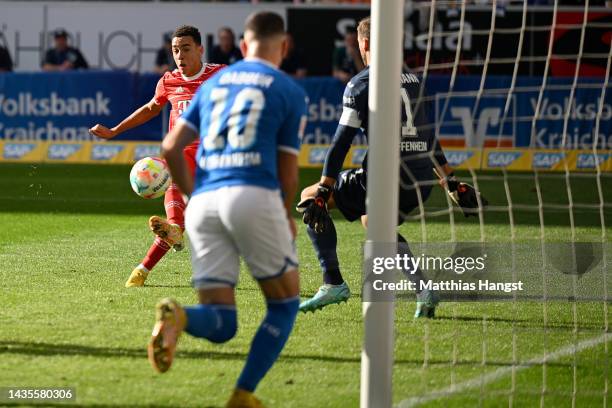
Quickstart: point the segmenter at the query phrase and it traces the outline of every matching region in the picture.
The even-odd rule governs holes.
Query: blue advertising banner
[[[118,137],[117,140],[132,140],[155,141],[161,141],[163,134],[163,129],[167,130],[168,114],[170,107],[170,103],[165,108],[166,112],[162,111],[162,113],[148,122]],[[160,79],[160,75],[155,73],[146,73],[142,74],[133,74],[135,79],[134,84],[134,99],[133,106],[130,107],[130,112],[147,103],[153,98],[158,80]],[[164,121],[166,122],[164,127]]]
[[[67,73],[8,73],[0,75],[0,139],[18,141],[39,141],[43,140],[64,141],[94,140],[87,130],[97,123],[110,127],[117,124],[137,108],[151,99],[159,76],[154,74],[139,75],[123,71],[78,71]],[[147,123],[118,137],[117,140],[161,140],[161,115]]]
[[[478,148],[483,147],[531,147],[543,149],[560,148],[564,133],[566,147],[573,149],[592,149],[595,139],[600,150],[612,149],[612,94],[608,88],[604,94],[604,103],[600,107],[603,79],[579,79],[573,92],[573,78],[548,78],[545,90],[540,97],[541,78],[518,77],[513,88],[511,76],[489,76],[480,91],[481,76],[457,76],[453,88],[449,91],[450,76],[428,76],[427,91],[430,104],[430,121],[445,146]],[[87,132],[91,126],[100,123],[110,127],[115,125],[152,98],[159,76],[155,74],[138,74],[121,71],[89,71],[64,73],[24,73],[0,74],[0,140],[21,142],[44,141],[75,142],[96,139]],[[314,77],[298,81],[309,96],[308,120],[303,143],[324,145],[331,143],[342,109],[343,84],[333,78]],[[160,115],[149,122],[120,136],[117,140],[159,141],[162,136],[164,115]],[[360,133],[353,144],[366,144],[365,138]],[[598,137],[592,135],[598,126]],[[535,116],[537,104],[540,108]]]
[[[480,93],[481,77],[467,75],[457,76],[453,89],[449,92],[450,76],[428,76],[427,87],[431,125],[435,127],[438,136],[446,146],[463,147],[530,147],[542,149],[561,148],[564,132],[566,147],[572,149],[592,149],[595,139],[600,150],[612,149],[612,94],[609,83],[604,96],[604,104],[600,107],[603,79],[591,78],[579,78],[570,101],[574,78],[548,78],[545,90],[539,99],[542,78],[518,77],[515,82],[513,93],[508,92],[512,86],[512,78],[507,76],[488,76]],[[304,139],[305,144],[328,144],[333,136],[341,113],[341,97],[344,87],[340,82],[332,78],[314,78],[300,81],[309,96],[309,119]],[[359,135],[356,144],[366,144],[366,140]],[[597,122],[599,127],[597,139],[593,135]],[[602,113],[597,120],[599,109]],[[538,100],[540,105],[536,115]]]
[[[541,149],[561,148],[565,133],[565,147],[572,149],[592,149],[595,141],[599,149],[612,149],[612,95],[609,88],[605,90],[604,103],[600,106],[604,78],[579,78],[574,88],[572,78],[548,78],[545,88],[540,97],[542,78],[518,77],[512,93],[512,77],[488,76],[479,97],[480,76],[459,76],[449,93],[450,78],[446,76],[431,76],[426,83],[434,104],[432,120],[438,131],[438,137],[447,145],[473,147],[529,147]],[[598,124],[598,136],[593,135]]]
[[[337,79],[330,77],[314,77],[303,79],[298,81],[300,85],[304,88],[309,98],[308,115],[308,120],[303,139],[303,144],[327,144],[331,143],[337,127],[342,111],[342,97],[345,86]],[[355,137],[354,144],[365,144],[367,139],[361,134],[359,134]]]

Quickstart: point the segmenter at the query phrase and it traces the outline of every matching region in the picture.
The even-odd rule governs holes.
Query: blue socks
[[[278,300],[267,300],[268,311],[253,339],[245,366],[238,380],[237,387],[248,391],[253,392],[259,383],[275,362],[280,354],[292,330],[299,307],[299,297]],[[204,338],[216,343],[223,343],[234,337],[237,329],[237,316],[235,306],[221,305],[200,305],[184,307],[187,317],[186,332],[195,337]]]
[[[340,272],[336,249],[337,245],[337,235],[333,221],[331,221],[328,229],[320,233],[315,233],[313,229],[308,226],[307,231],[320,263],[321,268],[323,272],[323,280],[325,284],[339,285],[343,283],[344,281]]]
[[[254,392],[255,388],[277,359],[281,352],[292,330],[299,307],[299,297],[278,300],[267,300],[267,306],[268,310],[265,317],[253,339],[246,363],[240,376],[237,383],[237,388],[243,389],[250,392]]]
[[[235,305],[225,305],[199,304],[192,306],[188,306],[184,308],[187,316],[187,325],[184,331],[195,337],[204,338],[216,343],[223,343],[233,338],[237,330],[237,317]]]

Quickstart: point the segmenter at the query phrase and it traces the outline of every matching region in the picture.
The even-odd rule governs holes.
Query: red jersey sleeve
[[[154,102],[158,105],[163,105],[168,102],[168,99],[166,90],[164,82],[166,77],[165,73],[159,80],[156,86],[156,88],[154,98]]]

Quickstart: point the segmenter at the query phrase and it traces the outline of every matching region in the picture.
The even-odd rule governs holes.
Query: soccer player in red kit
[[[93,135],[106,139],[111,139],[123,132],[145,123],[159,114],[166,103],[170,102],[172,106],[169,123],[170,131],[183,111],[187,108],[198,87],[224,65],[202,63],[203,49],[199,30],[191,26],[181,26],[172,34],[172,51],[177,67],[174,71],[165,73],[158,83],[153,99],[138,109],[116,126],[110,129],[98,123],[89,130]],[[156,234],[156,238],[141,263],[134,269],[125,285],[127,287],[142,287],[150,271],[170,249],[181,250],[183,246],[184,216],[185,204],[181,193],[176,185],[172,184],[165,193],[164,204],[167,220],[157,216],[152,216],[149,221],[150,228]],[[199,141],[196,141],[184,149],[185,159],[192,171],[195,171],[195,158]]]

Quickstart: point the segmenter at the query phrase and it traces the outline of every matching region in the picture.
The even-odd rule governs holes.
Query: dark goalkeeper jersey
[[[411,184],[411,179],[407,171],[410,171],[417,180],[431,179],[434,166],[434,159],[442,167],[447,161],[432,129],[425,126],[428,122],[427,103],[421,102],[418,111],[413,114],[414,104],[418,97],[420,84],[419,80],[413,73],[403,72],[399,82],[401,89],[401,99],[399,108],[401,108],[401,127],[398,123],[398,130],[401,134],[398,148],[400,152],[400,159],[403,164],[400,175],[404,183]],[[324,166],[323,175],[337,179],[353,139],[359,129],[363,130],[369,142],[373,137],[397,137],[393,135],[367,135],[368,123],[368,105],[369,67],[367,67],[352,78],[345,88],[343,99],[343,111],[331,146],[328,152]],[[362,163],[363,170],[367,171],[367,152]]]

